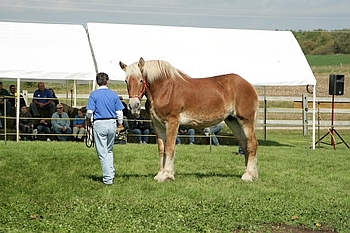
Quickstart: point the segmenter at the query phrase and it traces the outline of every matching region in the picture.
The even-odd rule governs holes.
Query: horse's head
[[[146,78],[144,77],[143,76],[143,70],[145,62],[143,58],[140,58],[139,62],[137,64],[135,63],[129,66],[128,66],[120,61],[119,64],[122,69],[126,72],[126,77],[125,81],[127,85],[127,88],[129,96],[129,106],[131,110],[132,115],[136,115],[136,116],[140,114],[141,106],[141,100],[143,96],[146,92],[147,86]]]

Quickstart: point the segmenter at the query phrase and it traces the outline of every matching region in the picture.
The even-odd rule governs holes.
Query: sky
[[[350,0],[344,0],[201,0],[122,0],[24,0],[0,0],[0,21],[11,22],[60,23],[77,24],[86,25],[87,22],[128,24],[162,25],[175,26],[244,29],[271,30],[314,30],[318,29],[333,30],[350,28]]]

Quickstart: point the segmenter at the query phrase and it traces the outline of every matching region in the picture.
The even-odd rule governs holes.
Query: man
[[[102,169],[102,179],[103,183],[108,185],[113,183],[115,172],[114,165],[113,150],[117,126],[116,118],[118,121],[118,131],[123,128],[123,111],[124,107],[120,100],[118,95],[113,91],[108,89],[108,82],[109,78],[107,74],[103,73],[98,73],[96,77],[96,81],[99,87],[91,93],[88,100],[86,116],[89,120],[93,116],[93,132],[96,151],[100,161]]]
[[[59,104],[56,106],[57,112],[54,113],[51,118],[52,129],[53,133],[59,134],[57,136],[58,140],[62,141],[66,141],[71,133],[72,133],[72,129],[70,127],[70,122],[68,114],[63,111],[63,105],[61,104]]]
[[[189,143],[190,145],[194,144],[194,137],[195,131],[194,129],[183,126],[180,125],[178,131],[178,135],[176,139],[176,144],[181,144],[181,141],[179,135],[189,135]]]
[[[146,127],[145,121],[145,117],[144,116],[140,114],[138,117],[134,116],[131,125],[131,132],[136,135],[140,144],[145,143],[143,144],[147,144],[148,142],[148,135],[150,134],[150,130]]]
[[[15,92],[16,94],[16,86],[12,84],[12,85],[9,86],[10,93],[9,94],[10,98],[7,100],[11,103],[11,107],[15,107],[16,97]],[[27,106],[25,101],[22,95],[20,93],[20,104],[21,108],[23,106]]]
[[[0,82],[0,110],[2,111],[3,115],[9,116],[10,115],[11,107],[11,103],[4,97],[9,96],[9,92],[5,89],[3,89],[3,84],[4,83]],[[6,109],[6,113],[5,111]]]
[[[212,141],[215,146],[219,146],[220,144],[219,145],[219,140],[217,139],[216,134],[220,133],[222,129],[221,123],[219,123],[219,124],[211,126],[212,127],[208,127],[204,129],[204,132],[206,136],[211,136]]]
[[[38,85],[38,89],[34,92],[33,97],[33,101],[30,105],[30,107],[35,118],[40,116],[38,109],[42,109],[45,110],[50,111],[50,116],[52,116],[55,111],[55,105],[52,98],[53,98],[51,91],[45,88],[45,84],[43,82],[39,82]]]

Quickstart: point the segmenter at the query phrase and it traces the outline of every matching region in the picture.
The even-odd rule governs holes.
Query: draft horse
[[[258,96],[253,86],[239,75],[233,74],[229,74],[203,78],[192,78],[180,70],[175,68],[165,61],[159,60],[153,60],[145,61],[142,57],[140,60],[128,66],[120,61],[119,66],[126,72],[126,82],[129,95],[129,106],[132,114],[136,115],[140,114],[141,106],[141,99],[145,95],[150,102],[150,115],[157,138],[159,157],[160,157],[158,174],[153,178],[159,182],[162,182],[175,179],[174,174],[175,143],[179,125],[193,126],[198,127],[208,127],[219,123],[223,121],[229,126],[244,152],[245,158],[245,171],[242,176],[242,180],[247,181],[252,181],[258,179],[257,162],[257,147],[258,145],[255,133],[255,123],[258,107]]]

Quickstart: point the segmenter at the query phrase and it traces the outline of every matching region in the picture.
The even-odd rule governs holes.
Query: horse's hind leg
[[[256,151],[257,153],[257,145],[258,145],[254,129],[254,122],[244,122],[242,119],[242,125],[236,117],[230,116],[224,122],[232,129],[233,133],[239,144],[244,152],[245,158],[245,165],[246,167],[245,172],[242,176],[242,180],[247,181],[252,181],[258,179],[257,160]]]

